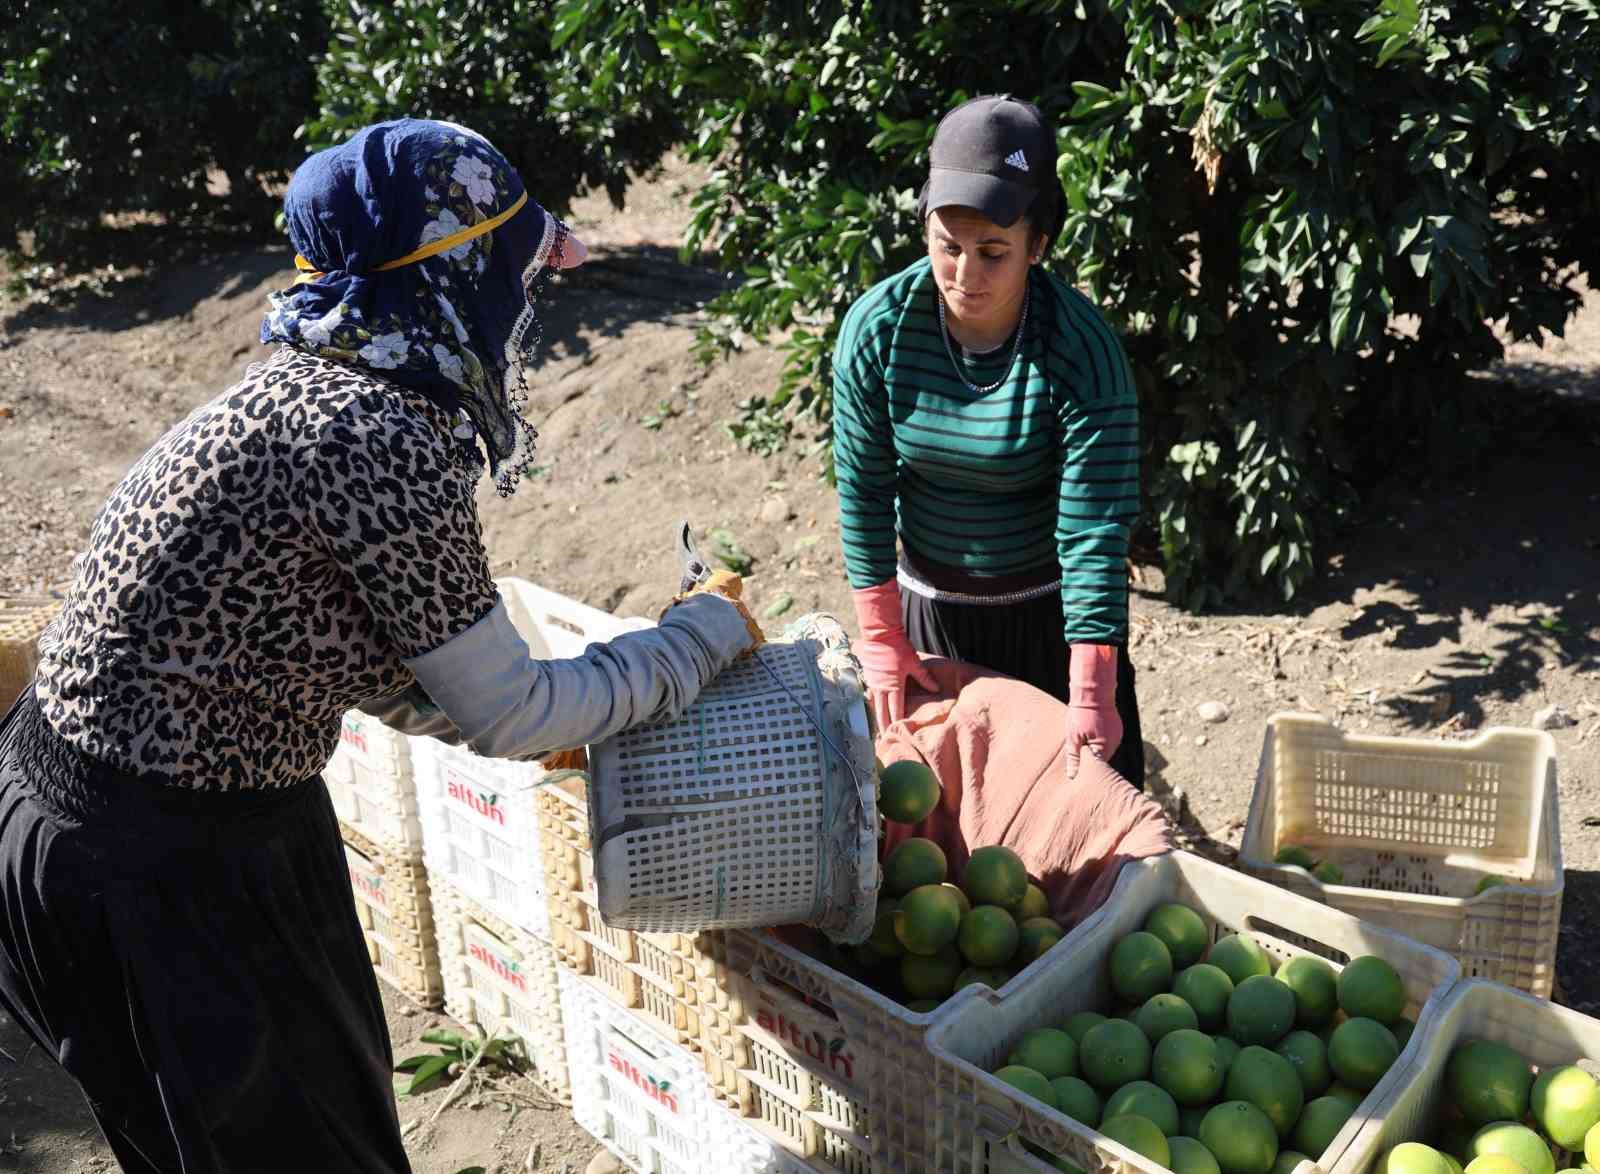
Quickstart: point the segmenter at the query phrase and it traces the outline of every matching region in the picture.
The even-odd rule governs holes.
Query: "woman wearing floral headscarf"
[[[485,459],[502,495],[512,492],[533,451],[522,364],[536,341],[535,297],[547,272],[582,260],[583,246],[529,198],[508,162],[482,137],[451,124],[408,120],[377,125],[302,164],[285,198],[300,280],[273,299],[261,336],[276,352],[169,432],[130,471],[99,512],[62,616],[44,641],[38,676],[0,725],[0,1004],[78,1080],[125,1171],[197,1173],[286,1169],[388,1173],[407,1170],[391,1090],[389,1037],[345,874],[336,819],[317,777],[336,745],[341,713],[358,705],[405,729],[460,738],[485,755],[528,759],[676,714],[751,641],[745,615],[730,601],[702,593],[673,606],[658,625],[562,661],[532,661],[492,583],[473,498]]]

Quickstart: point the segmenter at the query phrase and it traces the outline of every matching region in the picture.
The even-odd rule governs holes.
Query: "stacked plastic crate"
[[[487,1033],[519,1038],[541,1082],[562,1100],[573,1096],[557,977],[557,943],[566,941],[563,925],[552,925],[551,910],[556,903],[548,884],[539,810],[547,790],[547,772],[537,763],[488,759],[430,738],[412,739],[424,858],[435,907],[445,1008],[452,1017]],[[579,656],[588,645],[646,625],[642,620],[623,620],[517,578],[497,582],[512,621],[536,659]]]
[[[436,940],[433,904],[422,857],[422,841],[409,739],[362,712],[350,711],[342,720],[340,745],[323,773],[340,824],[352,887],[370,957],[380,977],[425,1008],[439,1008],[444,995]]]
[[[726,964],[727,936],[713,931],[697,935],[638,933],[607,926],[599,915],[594,887],[588,813],[582,783],[572,781],[541,788],[538,798],[542,859],[549,900],[551,936],[561,968],[561,1005],[568,1043],[574,1118],[634,1169],[641,1171],[695,1170],[707,1147],[685,1148],[685,1139],[712,1137],[719,1167],[733,1174],[806,1168],[786,1165],[777,1147],[742,1119],[740,1096],[750,1096],[738,1070],[737,1025],[744,1018]]]

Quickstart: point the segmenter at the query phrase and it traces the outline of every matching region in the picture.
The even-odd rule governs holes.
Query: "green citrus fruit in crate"
[[[1016,1065],[1006,1065],[996,1070],[993,1075],[1001,1081],[1023,1092],[1051,1108],[1055,1107],[1054,1093],[1049,1080],[1040,1073],[1030,1068]]]
[[[1339,1082],[1364,1093],[1372,1089],[1398,1057],[1398,1048],[1391,1033],[1381,1023],[1369,1018],[1350,1018],[1335,1030],[1328,1045],[1329,1064]]]
[[[1025,866],[1015,851],[1003,846],[991,845],[979,848],[971,854],[963,874],[962,885],[974,905],[995,905],[1008,910],[1019,907],[1026,895],[1029,882]]]
[[[1296,845],[1287,845],[1278,849],[1274,857],[1274,863],[1285,865],[1302,867],[1309,870],[1315,867],[1317,862],[1310,852],[1303,847]]]
[[[1171,1161],[1169,1167],[1173,1174],[1222,1174],[1215,1158],[1203,1144],[1191,1136],[1180,1135],[1167,1138]]]
[[[918,887],[941,884],[947,877],[947,862],[943,850],[933,841],[923,838],[911,838],[904,841],[893,850],[883,864],[883,889],[889,896],[903,896]]]
[[[1078,1071],[1078,1047],[1070,1035],[1058,1029],[1050,1028],[1034,1028],[1025,1033],[1007,1058],[1007,1065],[1018,1065],[1034,1069],[1049,1079],[1076,1076]]]
[[[1289,987],[1294,994],[1296,1003],[1296,1026],[1316,1031],[1329,1023],[1338,1009],[1337,974],[1326,961],[1311,955],[1298,955],[1283,962],[1276,974],[1277,979]]]
[[[1465,1167],[1466,1174],[1529,1174],[1519,1163],[1505,1155],[1491,1154],[1472,1159]]]
[[[957,941],[962,954],[975,966],[998,967],[1007,964],[1016,952],[1019,938],[1018,928],[1013,918],[1005,909],[992,905],[978,905],[960,919]]]
[[[1464,1174],[1464,1168],[1461,1162],[1453,1155],[1447,1152],[1441,1151],[1441,1155],[1452,1174]],[[1575,1171],[1574,1174],[1582,1174],[1582,1171]]]
[[[1391,1033],[1394,1037],[1398,1048],[1403,1052],[1409,1042],[1415,1030],[1415,1023],[1409,1019],[1401,1018],[1386,1024]]]
[[[1036,960],[1061,941],[1064,935],[1059,925],[1049,917],[1036,917],[1022,921],[1019,925],[1019,939],[1016,957],[1017,966],[1025,966]]]
[[[933,771],[924,764],[913,760],[903,760],[892,763],[879,774],[879,809],[884,818],[893,822],[909,825],[918,824],[928,817],[938,805],[943,791]]]
[[[1600,1169],[1600,1123],[1588,1130],[1581,1151],[1585,1167],[1592,1171]]]
[[[1308,1103],[1302,1111],[1291,1136],[1294,1149],[1312,1156],[1314,1161],[1320,1158],[1356,1110],[1359,1104],[1338,1096],[1323,1096]]]
[[[1181,997],[1171,993],[1160,993],[1150,997],[1134,1014],[1133,1020],[1145,1033],[1153,1045],[1158,1044],[1163,1037],[1172,1032],[1183,1028],[1198,1029],[1198,1021],[1194,1011]]]
[[[1107,1016],[1093,1011],[1080,1011],[1069,1015],[1062,1025],[1062,1030],[1066,1031],[1082,1047],[1083,1037],[1091,1028],[1107,1021]]]
[[[1127,1114],[1120,1116],[1104,1117],[1098,1128],[1101,1133],[1160,1166],[1167,1167],[1170,1162],[1170,1149],[1166,1136],[1157,1124],[1142,1116]]]
[[[1374,1174],[1450,1174],[1449,1165],[1442,1153],[1430,1146],[1415,1142],[1404,1142],[1393,1147],[1385,1153]]]
[[[1241,1049],[1239,1044],[1230,1037],[1224,1034],[1215,1034],[1211,1036],[1217,1051],[1218,1062],[1225,1076],[1236,1059]]]
[[[1077,1076],[1064,1076],[1051,1079],[1058,1110],[1068,1117],[1092,1128],[1097,1126],[1102,1116],[1102,1103],[1100,1097],[1086,1081]]]
[[[1474,1158],[1492,1155],[1502,1155],[1515,1161],[1529,1174],[1555,1174],[1554,1158],[1546,1142],[1532,1129],[1515,1122],[1494,1122],[1484,1126],[1474,1135],[1471,1143]]]
[[[1344,1084],[1335,1081],[1323,1095],[1327,1097],[1334,1097],[1348,1102],[1353,1109],[1359,1107],[1366,1097],[1367,1093],[1352,1088]]]
[[[1011,975],[1006,969],[994,967],[967,966],[957,977],[955,990],[959,991],[970,985],[982,985],[996,991],[1000,990],[1010,981]]]
[[[960,887],[946,880],[941,886],[947,890],[956,898],[963,917],[972,910],[972,905],[965,893]]]
[[[1466,1120],[1476,1125],[1503,1120],[1520,1121],[1528,1112],[1534,1078],[1527,1061],[1515,1050],[1502,1044],[1484,1040],[1471,1040],[1454,1048],[1447,1064],[1445,1076],[1446,1090],[1452,1102]]]
[[[1171,956],[1164,943],[1154,935],[1140,930],[1125,936],[1116,943],[1110,955],[1109,972],[1111,986],[1119,998],[1136,1006],[1142,1005],[1150,996],[1169,990],[1173,975]]]
[[[1181,1108],[1205,1105],[1216,1097],[1223,1084],[1224,1073],[1218,1058],[1216,1045],[1208,1036],[1196,1030],[1180,1029],[1165,1035],[1154,1047],[1151,1065],[1151,1079],[1170,1094]]]
[[[1040,887],[1030,882],[1026,886],[1025,894],[1016,912],[1016,917],[1019,923],[1034,918],[1049,918],[1051,913],[1048,899]]]
[[[1147,916],[1142,928],[1160,938],[1169,950],[1175,969],[1187,968],[1200,960],[1206,949],[1209,937],[1204,921],[1192,908],[1176,903],[1168,903],[1154,907]]]
[[[1179,971],[1173,979],[1172,992],[1187,1002],[1194,1011],[1200,1028],[1208,1032],[1217,1030],[1225,1024],[1228,1000],[1234,989],[1234,983],[1222,969],[1208,963],[1197,963]]]
[[[1285,1058],[1261,1046],[1250,1046],[1243,1049],[1231,1067],[1225,1082],[1223,1095],[1228,1101],[1248,1101],[1267,1115],[1280,1138],[1288,1136],[1292,1131],[1304,1107],[1304,1093],[1294,1068]]]
[[[903,896],[894,914],[894,933],[908,953],[930,956],[956,941],[961,921],[959,906],[953,896],[938,883],[922,885]]]
[[[1292,1174],[1301,1162],[1310,1160],[1302,1153],[1292,1150],[1280,1150],[1272,1169],[1272,1174]]]
[[[1269,1174],[1278,1152],[1278,1135],[1270,1119],[1256,1105],[1243,1101],[1227,1101],[1212,1108],[1202,1120],[1199,1141],[1216,1157],[1223,1174]]]
[[[1490,874],[1482,877],[1474,888],[1474,895],[1480,895],[1490,889],[1503,886],[1509,883],[1506,878],[1495,874]]]
[[[1227,1005],[1227,1019],[1229,1034],[1242,1045],[1272,1046],[1289,1033],[1295,1022],[1297,1006],[1294,994],[1286,985],[1271,977],[1255,975],[1236,985]]]
[[[1328,1063],[1326,1047],[1316,1035],[1308,1031],[1298,1030],[1290,1033],[1273,1049],[1293,1066],[1299,1078],[1307,1100],[1324,1095],[1332,1083],[1332,1072]]]
[[[1106,1097],[1101,1115],[1106,1119],[1130,1114],[1144,1117],[1157,1125],[1165,1136],[1177,1135],[1179,1128],[1179,1109],[1175,1100],[1163,1089],[1148,1080],[1139,1080],[1126,1083]]]
[[[1220,939],[1210,949],[1205,960],[1225,971],[1236,987],[1248,978],[1257,975],[1272,975],[1271,957],[1251,938],[1237,933]]]
[[[912,999],[944,999],[954,991],[956,977],[961,972],[962,962],[955,948],[947,946],[930,957],[907,952],[900,960],[901,983]]]
[[[1330,861],[1323,861],[1315,866],[1311,871],[1314,878],[1324,884],[1331,885],[1339,885],[1344,883],[1344,875],[1341,869],[1334,863]]]
[[[1600,1120],[1600,1083],[1581,1068],[1571,1065],[1550,1068],[1541,1072],[1531,1088],[1530,1101],[1533,1116],[1545,1133],[1557,1144],[1570,1151],[1580,1151],[1589,1130]]]
[[[1152,1050],[1148,1039],[1136,1025],[1124,1019],[1111,1019],[1090,1028],[1079,1043],[1079,1062],[1081,1074],[1098,1089],[1105,1093],[1131,1081],[1145,1078],[1149,1073]]]
[[[1352,959],[1339,974],[1337,982],[1338,1005],[1352,1018],[1368,1018],[1387,1023],[1400,1018],[1405,1010],[1406,996],[1402,979],[1392,966],[1381,958],[1369,955]]]
[[[883,897],[878,900],[876,918],[868,942],[880,959],[895,959],[906,951],[894,932],[894,918],[899,906],[898,899],[891,897]]]

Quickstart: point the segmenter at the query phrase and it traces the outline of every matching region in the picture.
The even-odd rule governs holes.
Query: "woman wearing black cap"
[[[1069,775],[1085,746],[1139,787],[1145,773],[1131,662],[1127,654],[1127,539],[1139,507],[1138,411],[1132,376],[1117,337],[1087,298],[1040,266],[1065,217],[1053,135],[1035,106],[1004,95],[969,100],[943,117],[932,144],[930,173],[919,202],[929,255],[868,291],[845,316],[834,358],[836,462],[844,553],[862,636],[858,647],[882,726],[903,715],[907,682],[934,687],[916,651],[973,662],[1025,680],[1067,702]]]

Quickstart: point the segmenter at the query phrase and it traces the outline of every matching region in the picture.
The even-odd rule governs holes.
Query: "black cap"
[[[919,200],[919,217],[925,220],[932,211],[952,205],[974,208],[1002,227],[1010,227],[1044,194],[1050,202],[1039,226],[1053,236],[1060,229],[1053,223],[1059,203],[1060,187],[1056,174],[1057,153],[1054,136],[1036,105],[1005,95],[976,97],[948,112],[938,126],[930,150],[930,173]]]

